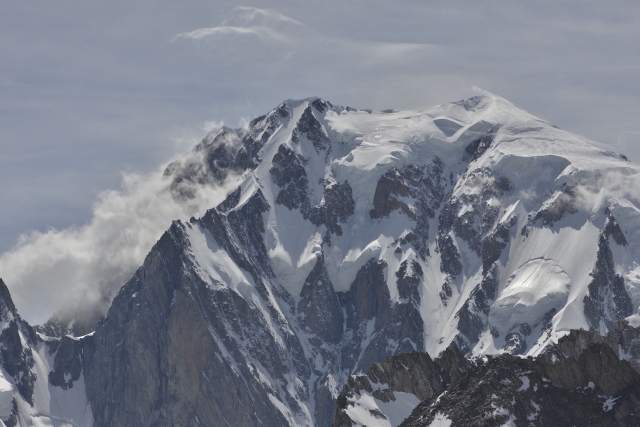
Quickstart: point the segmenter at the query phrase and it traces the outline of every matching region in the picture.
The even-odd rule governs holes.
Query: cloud
[[[221,129],[222,129],[224,125],[224,121],[219,121],[213,120],[211,121],[207,121],[203,124],[202,128],[207,134],[216,133]]]
[[[617,143],[615,147],[618,151],[627,156],[629,159],[637,164],[640,164],[640,131],[623,131],[619,137]]]
[[[230,177],[220,185],[211,184],[205,185],[182,182],[180,191],[190,193],[193,197],[188,200],[175,198],[171,191],[172,178],[163,174],[164,166],[149,174],[123,173],[121,189],[101,192],[93,207],[93,217],[87,224],[60,230],[52,229],[45,232],[36,231],[21,235],[17,246],[0,256],[0,269],[3,278],[10,288],[17,307],[21,314],[32,323],[46,322],[53,313],[62,318],[78,313],[91,312],[96,308],[104,314],[113,296],[141,264],[152,247],[173,220],[202,216],[206,210],[218,204],[237,183],[237,177]],[[194,151],[179,159],[178,163],[203,164],[202,154]]]
[[[251,26],[256,24],[265,25],[267,24],[272,25],[289,24],[294,26],[308,28],[306,25],[275,10],[269,9],[262,9],[254,7],[249,7],[241,6],[235,8],[230,15],[223,20],[223,25]]]
[[[232,39],[252,37],[266,41],[271,41],[289,44],[296,44],[304,40],[318,35],[310,27],[275,10],[263,9],[252,7],[236,7],[222,22],[220,26],[197,29],[193,31],[177,34],[170,40],[174,41],[184,39],[214,41],[226,41],[230,38]]]
[[[420,107],[469,97],[471,86],[480,86],[565,129],[611,145],[634,161],[640,161],[640,142],[636,138],[640,88],[634,55],[640,35],[640,9],[632,2],[609,3],[592,1],[492,2],[423,2],[412,0],[325,1],[247,0],[248,8],[236,8],[238,3],[230,0],[184,4],[173,1],[136,2],[117,0],[108,3],[61,0],[54,2],[7,2],[0,26],[0,180],[2,184],[0,210],[0,252],[12,247],[23,230],[38,229],[50,239],[81,234],[84,227],[69,228],[70,224],[90,224],[93,215],[91,207],[100,189],[119,187],[121,170],[149,171],[193,142],[202,122],[215,120],[230,124],[260,116],[285,99],[317,95],[341,105],[375,109]],[[38,269],[38,258],[32,257],[33,269]],[[2,269],[0,275],[7,280],[9,272]]]
[[[439,50],[437,46],[419,43],[382,42],[326,36],[301,22],[274,10],[251,7],[237,7],[223,20],[220,26],[209,27],[178,34],[171,39],[174,43],[182,39],[197,42],[204,42],[216,53],[224,52],[233,55],[236,60],[249,60],[270,55],[273,62],[274,48],[279,49],[277,56],[288,59],[293,56],[299,56],[298,63],[306,63],[308,68],[319,70],[337,64],[345,68],[351,68],[355,65],[362,70],[372,66],[403,61],[405,66],[410,59],[423,58],[425,53],[432,54]],[[257,41],[263,44],[248,48],[246,42]],[[270,45],[272,49],[264,51],[264,44]]]

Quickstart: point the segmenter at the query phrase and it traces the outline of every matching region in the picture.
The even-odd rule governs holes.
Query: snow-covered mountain
[[[72,340],[75,357],[65,357],[64,385],[87,394],[94,426],[216,426],[329,426],[334,422],[335,402],[350,375],[364,372],[388,356],[419,350],[436,357],[453,343],[467,356],[506,353],[536,356],[572,329],[593,327],[603,334],[621,317],[636,321],[640,298],[640,214],[639,167],[589,141],[559,129],[491,94],[425,109],[376,112],[339,107],[318,98],[285,102],[241,130],[225,128],[208,136],[194,149],[205,158],[204,166],[178,162],[166,168],[174,197],[185,201],[194,196],[183,183],[204,182],[242,172],[245,180],[218,206],[190,222],[175,221],[150,252],[142,266],[116,296],[107,316],[90,336]],[[40,328],[30,348],[55,339],[46,337],[47,328]],[[71,366],[81,366],[81,376],[73,374]],[[75,417],[76,425],[91,425]]]

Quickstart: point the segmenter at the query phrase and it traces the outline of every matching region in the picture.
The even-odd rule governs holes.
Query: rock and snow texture
[[[241,131],[228,129],[207,138],[211,163],[222,173],[244,171],[245,180],[221,205],[187,224],[176,222],[150,254],[140,270],[118,295],[104,324],[95,331],[95,351],[87,356],[87,387],[98,425],[133,425],[150,419],[157,425],[215,425],[221,418],[233,425],[331,425],[334,414],[333,402],[349,377],[394,354],[421,350],[437,356],[454,342],[466,355],[506,353],[535,355],[573,328],[610,329],[616,320],[637,312],[640,294],[635,278],[639,256],[635,235],[640,213],[630,187],[615,184],[636,178],[640,167],[522,111],[499,97],[488,95],[420,110],[379,113],[343,108],[317,98],[285,102]],[[123,365],[113,365],[103,352],[114,347]],[[398,395],[407,408],[415,402],[410,396]],[[140,380],[157,393],[140,393]],[[160,360],[150,367],[145,357]],[[100,401],[104,389],[109,397]]]
[[[69,337],[61,338],[44,337],[39,334],[18,315],[5,283],[0,279],[0,326],[2,330],[0,337],[0,425],[11,427],[43,426],[76,427],[93,427],[93,415],[86,395],[82,373],[82,343]]]
[[[433,361],[427,353],[412,352],[386,358],[383,363],[374,363],[366,373],[350,377],[337,400],[337,409],[334,427],[368,426],[395,427],[401,424],[421,402],[443,392],[448,384],[460,377],[463,373],[471,369],[472,365],[459,351],[457,347],[453,346],[443,352],[439,358]]]
[[[433,361],[425,353],[403,354],[389,357],[381,364],[374,364],[367,373],[350,377],[337,401],[337,411],[334,427],[353,426],[382,426],[397,425],[406,427],[459,426],[477,427],[594,425],[603,426],[636,426],[640,421],[640,376],[638,372],[640,359],[640,328],[631,326],[627,320],[620,320],[604,337],[593,330],[573,330],[535,358],[521,358],[506,354],[495,356],[483,356],[471,361],[465,359],[454,347],[445,351],[439,358]],[[408,409],[404,390],[420,400],[411,410],[411,414],[396,424],[391,420]]]
[[[84,383],[96,426],[301,425],[329,426],[334,420],[335,401],[350,375],[362,373],[391,355],[415,351],[438,355],[454,343],[466,356],[505,353],[535,355],[573,329],[593,327],[604,333],[619,319],[633,315],[640,305],[640,213],[636,191],[640,168],[619,155],[554,127],[496,96],[486,95],[435,107],[407,111],[373,112],[340,107],[318,98],[285,102],[241,131],[227,128],[209,136],[196,148],[206,154],[206,171],[183,163],[170,166],[166,173],[174,177],[173,196],[186,200],[193,196],[182,183],[224,178],[228,174],[243,174],[243,182],[223,203],[188,223],[176,221],[154,247],[139,270],[115,298],[106,319],[97,326],[94,335],[80,340]],[[372,411],[399,400],[404,406],[384,421],[393,426],[415,401],[411,391],[400,391],[388,400],[369,401]],[[76,367],[52,378],[64,385]],[[446,426],[444,414],[436,421]]]
[[[246,180],[234,197],[243,199],[259,192],[267,207],[264,213],[264,240],[271,277],[269,281],[281,286],[297,301],[311,271],[322,270],[324,288],[328,282],[337,295],[353,293],[357,277],[381,271],[392,311],[399,307],[410,316],[420,316],[415,335],[388,345],[438,354],[453,341],[466,352],[480,354],[508,351],[533,354],[574,327],[594,327],[604,332],[618,319],[636,313],[640,304],[640,288],[633,275],[639,261],[637,240],[624,237],[637,231],[640,218],[634,189],[620,185],[638,178],[640,169],[617,153],[607,152],[586,140],[556,128],[495,96],[488,95],[420,110],[380,113],[342,108],[316,98],[285,102],[243,131],[226,130],[208,138],[221,146],[233,131],[242,142],[240,148],[225,152],[220,163],[235,171],[246,167]],[[371,332],[380,331],[380,322]]]

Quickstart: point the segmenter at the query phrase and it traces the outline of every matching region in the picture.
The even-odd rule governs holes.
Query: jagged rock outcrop
[[[591,326],[598,329],[602,332],[612,328],[615,320],[624,318],[632,314],[633,310],[631,299],[625,288],[624,278],[615,272],[615,263],[610,246],[610,237],[618,245],[623,246],[627,245],[626,239],[614,217],[607,209],[607,217],[605,225],[599,237],[596,264],[591,274],[592,280],[588,287],[589,294],[584,297],[585,314]]]
[[[365,374],[350,377],[336,400],[336,417],[333,427],[351,427],[366,418],[371,417],[376,420],[392,421],[369,399],[363,399],[363,396],[369,396],[379,402],[393,404],[399,399],[406,398],[403,394],[410,394],[420,402],[441,393],[449,383],[455,380],[473,366],[454,345],[443,352],[441,356],[433,361],[427,353],[411,352],[388,357],[381,363],[374,363]],[[409,409],[408,416],[412,408],[403,407],[399,409]]]
[[[424,260],[429,254],[428,246],[429,234],[429,220],[434,218],[445,194],[446,182],[442,175],[444,166],[443,161],[436,156],[431,165],[418,166],[412,163],[400,169],[394,167],[381,176],[378,181],[373,199],[373,208],[370,212],[371,219],[377,219],[389,216],[393,211],[398,210],[408,216],[416,224],[412,231],[400,240],[401,244],[411,243]]]
[[[519,427],[580,425],[635,426],[640,422],[640,375],[627,360],[619,359],[618,354],[629,356],[623,348],[632,349],[634,364],[638,364],[637,339],[640,328],[629,327],[628,322],[620,321],[607,336],[602,336],[593,330],[574,330],[537,358],[521,358],[510,355],[488,356],[471,361],[465,359],[455,346],[450,348],[434,361],[425,353],[411,353],[388,357],[384,362],[372,365],[366,374],[350,377],[337,400],[335,427],[348,427],[368,425],[386,425],[410,427],[424,427],[433,425],[468,426],[496,426],[511,425]],[[398,414],[406,414],[406,420],[398,420]]]
[[[421,271],[417,269],[408,273],[406,264],[400,275],[400,282],[404,298],[397,302],[392,301],[385,281],[384,270],[388,267],[383,263],[372,259],[360,269],[349,291],[340,295],[346,314],[346,329],[349,340],[344,347],[342,364],[351,372],[361,371],[382,358],[388,355],[417,350],[423,347],[423,325],[420,320],[419,307],[419,297],[414,289],[415,285],[420,279]]]
[[[323,197],[321,202],[313,207],[310,198],[310,186],[305,167],[310,161],[282,144],[273,158],[270,173],[273,180],[280,188],[275,200],[277,204],[283,205],[290,210],[299,209],[304,219],[308,219],[317,226],[323,225],[327,227],[325,242],[330,243],[330,233],[342,236],[342,229],[340,223],[346,222],[353,213],[355,203],[352,196],[352,190],[348,182],[338,183],[332,177],[325,179],[321,182],[323,189]]]
[[[608,331],[606,335],[601,335],[595,329],[583,330],[571,330],[569,334],[559,340],[556,346],[549,350],[548,354],[555,354],[558,358],[558,351],[566,356],[576,358],[584,349],[588,345],[592,343],[603,343],[609,346],[620,359],[627,360],[640,374],[640,328],[630,326],[629,322],[625,320],[620,320],[615,322],[612,329]]]
[[[0,278],[0,423],[9,427],[35,425],[55,425],[55,423],[89,426],[92,422],[92,415],[84,393],[83,368],[83,350],[90,337],[83,339],[77,339],[70,336],[58,337],[45,336],[27,323],[18,313],[5,283]]]
[[[344,325],[344,314],[338,298],[328,277],[325,266],[324,259],[321,255],[317,260],[316,264],[303,285],[297,307],[297,314],[301,328],[308,333],[314,334],[324,342],[335,344],[342,342]]]
[[[578,212],[578,205],[576,192],[575,188],[565,185],[563,185],[560,189],[555,191],[543,204],[538,211],[529,215],[527,223],[521,230],[521,235],[528,236],[532,227],[541,225],[549,227],[562,219],[565,214],[574,214]]]
[[[437,420],[446,425],[485,426],[501,426],[507,424],[526,427],[536,426],[596,425],[601,426],[636,426],[640,421],[640,376],[628,362],[618,359],[612,349],[604,344],[591,343],[575,358],[566,358],[562,360],[549,360],[544,357],[524,359],[508,355],[480,359],[476,366],[451,383],[444,392],[421,403],[400,426],[407,427],[429,426]]]
[[[59,340],[47,342],[48,350],[49,354],[54,355],[52,368],[48,376],[49,384],[59,387],[65,390],[73,388],[75,382],[79,380],[83,369],[83,358],[85,343],[91,341],[91,338],[84,341],[74,339],[69,336],[64,336]]]
[[[95,416],[95,426],[185,425],[224,425],[251,426],[263,423],[269,425],[286,424],[284,417],[270,402],[268,387],[255,379],[251,371],[252,363],[240,363],[250,356],[264,365],[271,365],[272,372],[288,372],[285,366],[302,357],[294,343],[287,343],[288,351],[272,351],[284,345],[257,327],[264,321],[257,308],[229,289],[220,284],[213,288],[198,275],[188,269],[190,265],[185,225],[176,222],[158,243],[139,271],[117,296],[106,320],[96,331],[86,363],[87,391]],[[237,348],[241,343],[233,339],[235,334],[251,339],[245,349]]]
[[[26,402],[33,403],[33,392],[36,376],[32,370],[35,362],[32,349],[40,340],[33,328],[20,317],[11,298],[9,291],[5,283],[0,278],[0,320],[2,327],[0,334],[0,363],[5,372],[11,377],[19,393]]]
[[[297,124],[296,128],[293,130],[291,138],[294,143],[299,143],[301,135],[304,135],[313,145],[317,153],[325,150],[327,157],[331,148],[331,142],[320,124],[314,115],[310,105],[304,111]],[[324,112],[325,108],[328,105],[323,101],[318,99],[311,104],[320,112]]]

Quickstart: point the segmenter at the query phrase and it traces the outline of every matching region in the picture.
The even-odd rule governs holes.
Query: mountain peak
[[[4,282],[2,278],[0,278],[0,317],[6,321],[11,321],[16,316],[17,312],[14,304],[9,290],[7,286]]]
[[[199,195],[194,187],[227,183],[230,175],[240,179],[223,202],[188,222],[175,221],[113,301],[105,320],[98,323],[94,335],[68,343],[62,355],[70,373],[82,359],[87,394],[97,426],[138,425],[153,420],[160,425],[214,425],[220,419],[231,425],[331,425],[335,400],[349,377],[402,352],[428,352],[429,356],[406,356],[429,366],[439,354],[440,373],[463,358],[501,354],[538,356],[572,329],[593,327],[603,332],[617,327],[619,318],[633,318],[640,304],[640,240],[636,238],[640,212],[633,194],[640,168],[580,137],[561,130],[489,93],[461,101],[417,109],[374,111],[339,107],[317,97],[285,101],[243,129],[223,128],[207,137],[194,151],[165,169],[173,198],[186,203]],[[383,365],[375,375],[392,375],[400,365]],[[67,378],[63,368],[53,381]]]

